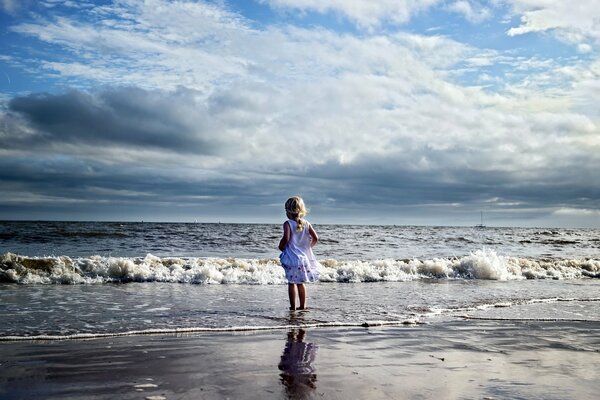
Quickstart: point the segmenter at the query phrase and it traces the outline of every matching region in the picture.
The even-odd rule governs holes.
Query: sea
[[[282,233],[282,224],[75,222],[3,221],[0,227],[0,340],[65,340],[162,333],[225,332],[283,329],[296,322],[288,309],[287,289],[284,272],[279,263],[277,246]],[[307,286],[308,309],[296,323],[309,328],[362,327],[431,324],[446,320],[542,321],[600,322],[600,230],[554,228],[394,226],[390,225],[323,225],[312,222],[321,239],[314,250],[320,265],[320,281]]]

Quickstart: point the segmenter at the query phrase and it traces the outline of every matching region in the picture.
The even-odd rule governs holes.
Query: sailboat
[[[482,211],[480,212],[481,216],[481,220],[480,224],[475,225],[475,228],[483,228],[487,227],[483,224],[483,213]]]

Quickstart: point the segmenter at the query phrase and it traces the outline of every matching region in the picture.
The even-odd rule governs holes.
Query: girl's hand
[[[310,242],[311,247],[314,247],[317,243],[319,239],[317,234],[312,225],[309,225],[309,231],[311,238],[311,244]]]

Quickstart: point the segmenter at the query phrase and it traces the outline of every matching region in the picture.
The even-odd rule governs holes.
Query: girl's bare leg
[[[306,307],[306,292],[305,285],[303,284],[297,284],[298,288],[299,299],[300,301],[300,305],[299,309],[305,309]]]
[[[297,308],[295,307],[296,301],[296,284],[290,283],[288,283],[288,291],[290,306],[290,310],[294,310]]]

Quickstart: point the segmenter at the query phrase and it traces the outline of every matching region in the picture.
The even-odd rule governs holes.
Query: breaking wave
[[[85,284],[143,282],[160,282],[206,284],[251,284],[262,285],[286,283],[283,270],[276,259],[208,258],[157,257],[150,254],[144,257],[110,257],[96,256],[73,258],[66,256],[30,257],[6,253],[0,256],[0,281],[23,284]],[[355,282],[406,281],[425,279],[474,279],[495,280],[600,278],[600,260],[590,259],[533,259],[502,256],[491,250],[479,250],[463,257],[402,260],[389,259],[373,260],[321,260],[320,282]]]

